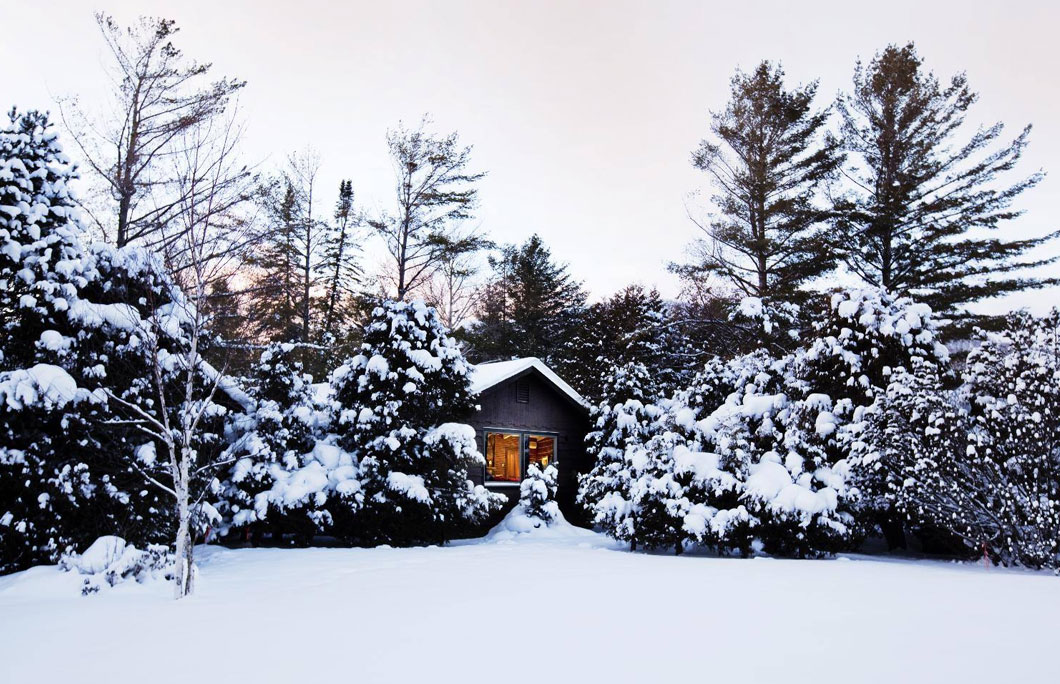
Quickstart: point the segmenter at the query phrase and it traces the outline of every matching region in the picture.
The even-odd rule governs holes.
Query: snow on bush
[[[947,390],[938,368],[923,362],[894,373],[885,395],[867,411],[854,452],[881,505],[893,507],[915,529],[936,538],[947,537],[971,556],[985,554],[1000,564],[1058,568],[1060,564],[1060,359],[1057,342],[1060,337],[1060,313],[1055,311],[1042,319],[1019,313],[1009,316],[1000,334],[978,333],[979,346],[969,354],[962,387]]]
[[[36,405],[42,405],[47,408],[61,409],[68,404],[84,400],[105,401],[106,397],[100,393],[94,394],[77,386],[76,381],[62,368],[55,365],[41,363],[27,369],[20,369],[0,373],[0,400],[12,409],[19,410]]]
[[[331,521],[328,505],[338,496],[356,507],[359,488],[353,457],[332,444],[321,434],[327,423],[326,415],[317,409],[310,377],[302,372],[302,365],[294,359],[295,346],[288,344],[271,344],[262,353],[246,381],[251,408],[233,416],[226,431],[230,444],[224,460],[235,460],[220,488],[221,499],[218,503],[231,529],[245,529],[257,539],[268,530],[277,541],[288,534],[304,545],[316,534],[325,532]]]
[[[86,546],[104,530],[122,529],[125,536],[142,545],[166,538],[164,495],[146,482],[135,466],[135,449],[143,442],[132,424],[117,425],[114,403],[106,400],[109,392],[122,394],[151,374],[144,360],[144,339],[136,328],[150,307],[167,301],[158,258],[139,250],[86,245],[70,185],[76,174],[45,114],[12,112],[9,123],[0,127],[0,309],[3,313],[0,340],[0,572],[56,561],[65,548]]]
[[[174,558],[166,545],[150,545],[141,551],[118,536],[102,536],[91,544],[82,554],[67,553],[60,560],[60,570],[75,571],[86,576],[82,585],[82,595],[97,593],[103,585],[111,587],[131,579],[139,583],[152,579],[171,580]]]
[[[590,410],[591,430],[586,437],[586,451],[595,464],[590,471],[580,476],[579,482],[578,501],[589,513],[592,522],[617,538],[624,539],[619,530],[629,528],[623,516],[626,507],[617,504],[628,497],[633,475],[626,458],[626,449],[632,445],[644,443],[648,438],[653,424],[663,413],[653,402],[653,385],[646,368],[637,362],[612,369],[604,381],[604,399]]]

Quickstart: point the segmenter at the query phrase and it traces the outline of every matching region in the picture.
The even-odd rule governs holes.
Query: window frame
[[[547,430],[541,430],[497,427],[483,427],[482,432],[481,443],[483,457],[487,454],[489,434],[519,435],[520,481],[516,482],[490,479],[487,464],[482,465],[483,484],[487,486],[500,487],[518,487],[526,477],[529,455],[529,440],[530,436],[552,438],[554,445],[553,457],[551,464],[557,466],[561,459],[560,452],[560,433]]]

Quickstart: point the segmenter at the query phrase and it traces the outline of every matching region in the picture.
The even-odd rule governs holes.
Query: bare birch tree
[[[241,188],[228,183],[230,162],[234,151],[227,136],[216,136],[201,128],[185,133],[182,169],[176,174],[182,199],[172,219],[180,224],[169,244],[184,265],[180,272],[180,286],[172,280],[164,302],[157,302],[147,317],[138,323],[151,374],[134,390],[121,397],[111,392],[109,396],[129,417],[121,423],[134,425],[153,445],[152,455],[134,464],[148,482],[173,496],[175,523],[175,598],[181,598],[194,592],[195,575],[193,554],[198,522],[203,517],[203,498],[210,489],[214,470],[233,461],[211,424],[226,413],[225,403],[248,403],[231,381],[202,357],[208,341],[210,315],[206,304],[211,284],[235,267],[240,251],[223,251],[232,226],[239,224]],[[167,260],[174,260],[174,254],[165,254]]]

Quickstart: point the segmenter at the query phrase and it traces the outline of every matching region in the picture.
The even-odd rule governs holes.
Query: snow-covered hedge
[[[54,129],[44,114],[12,112],[9,123],[0,128],[0,307],[3,330],[0,336],[0,572],[56,560],[68,548],[85,546],[103,533],[121,530],[124,537],[142,545],[168,538],[167,496],[145,480],[135,456],[144,441],[133,424],[123,423],[110,394],[136,399],[137,386],[150,381],[143,323],[149,318],[164,324],[174,288],[164,277],[160,259],[140,249],[87,244],[70,184],[77,173],[61,149]]]

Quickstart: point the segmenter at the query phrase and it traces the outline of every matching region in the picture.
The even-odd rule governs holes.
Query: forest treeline
[[[370,309],[380,299],[422,299],[436,308],[474,362],[533,355],[571,375],[574,386],[592,398],[600,392],[599,375],[580,372],[601,358],[618,364],[631,358],[630,347],[652,343],[659,351],[647,363],[680,384],[711,355],[746,347],[727,313],[745,295],[822,309],[821,296],[834,282],[860,283],[929,304],[954,338],[990,321],[969,312],[969,303],[1058,282],[1033,271],[1051,260],[1035,256],[1057,233],[1011,238],[1018,195],[1040,182],[1043,174],[1016,168],[1029,140],[1030,125],[1007,137],[1003,123],[974,129],[964,121],[977,99],[964,73],[942,79],[926,67],[913,44],[886,46],[866,63],[855,63],[849,88],[832,100],[819,94],[817,83],[789,85],[780,64],[766,61],[731,78],[729,100],[708,115],[705,140],[691,154],[691,163],[703,172],[710,205],[693,214],[690,249],[669,265],[686,283],[679,298],[668,300],[634,282],[618,293],[589,293],[576,274],[535,235],[516,245],[497,245],[475,218],[484,170],[476,166],[472,147],[455,132],[438,132],[428,116],[411,126],[398,122],[384,137],[394,171],[393,194],[381,210],[369,212],[348,179],[325,189],[318,180],[322,154],[308,148],[289,154],[279,169],[248,168],[238,149],[243,125],[235,102],[247,82],[214,74],[210,66],[180,52],[178,27],[170,20],[146,18],[127,28],[99,14],[114,89],[104,118],[72,97],[59,102],[66,134],[75,142],[87,196],[80,200],[99,236],[118,247],[137,244],[160,252],[179,279],[189,266],[180,242],[189,209],[211,215],[206,293],[213,329],[226,340],[227,364],[243,367],[263,345],[273,342],[304,344],[303,361],[320,378],[354,347]],[[189,208],[188,198],[209,181],[209,197]],[[372,249],[387,254],[384,263],[366,263]],[[647,272],[636,275],[638,283],[655,279]]]
[[[912,532],[927,546],[1033,566],[1056,565],[1060,495],[1057,317],[976,317],[967,306],[985,299],[1060,282],[1035,272],[1053,260],[1034,256],[1059,233],[1011,238],[1018,197],[1043,177],[1018,167],[1031,127],[1007,136],[1001,123],[971,130],[964,120],[977,98],[963,73],[943,80],[927,69],[913,44],[887,46],[853,69],[851,87],[830,103],[810,84],[788,85],[781,65],[767,61],[732,77],[729,98],[705,121],[706,137],[690,156],[712,193],[710,209],[690,226],[696,237],[670,267],[685,283],[680,297],[671,300],[637,283],[596,299],[537,234],[518,244],[497,245],[475,219],[483,170],[458,132],[438,133],[429,118],[386,132],[395,191],[384,212],[368,212],[348,179],[332,190],[319,184],[320,154],[296,151],[275,171],[246,166],[240,148],[239,92],[249,86],[183,54],[174,22],[147,17],[128,27],[98,15],[114,87],[105,118],[74,97],[59,101],[60,129],[45,113],[12,111],[0,137],[0,315],[5,334],[0,354],[0,571],[56,559],[104,534],[117,534],[142,546],[172,541],[178,597],[193,591],[193,544],[207,534],[268,534],[304,542],[321,533],[353,545],[442,543],[487,518],[500,502],[466,476],[483,458],[462,420],[473,405],[468,376],[473,363],[534,355],[549,364],[592,404],[594,469],[582,478],[579,498],[592,523],[639,548],[704,546],[728,553],[810,556],[853,547],[877,532],[900,546]],[[371,240],[387,254],[379,267],[366,263]]]

